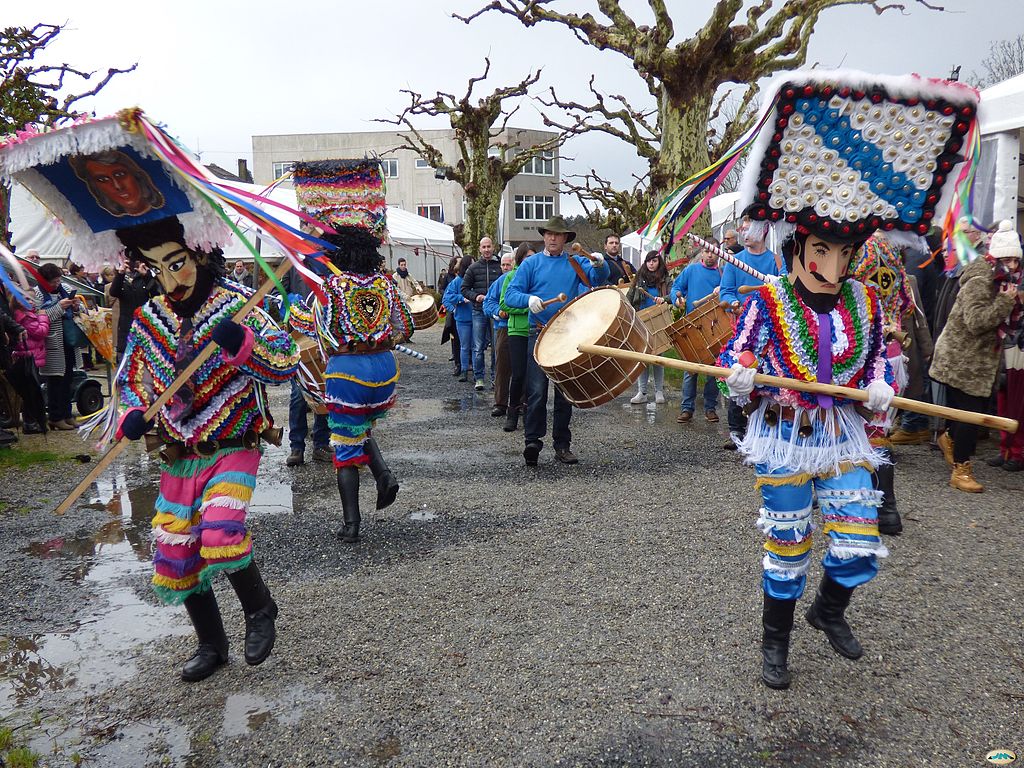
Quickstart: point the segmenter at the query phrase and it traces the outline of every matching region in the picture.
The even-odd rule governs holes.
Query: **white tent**
[[[387,212],[389,237],[385,252],[389,268],[393,269],[399,257],[407,258],[411,272],[416,279],[436,285],[438,274],[456,252],[453,228],[390,205]],[[15,183],[12,190],[11,217],[12,241],[20,254],[35,247],[45,259],[62,259],[70,255],[71,249],[59,223],[24,187]],[[235,215],[232,220],[258,247],[261,255],[273,258],[280,255],[275,243],[260,240],[258,231],[250,222]],[[278,185],[269,195],[270,199],[290,209],[297,208],[294,189]],[[300,222],[296,215],[275,205],[263,204],[261,208],[287,225],[298,228]],[[251,260],[250,250],[233,237],[224,250],[227,260]],[[221,181],[224,187],[267,197],[260,185]]]
[[[712,229],[720,239],[721,234],[720,229],[737,221],[741,217],[738,208],[740,194],[737,192],[719,194],[712,198],[709,204]],[[633,232],[621,237],[623,256],[635,266],[639,267],[644,254],[656,247],[656,239],[645,239],[637,232]]]
[[[1024,141],[1024,73],[982,90],[979,117],[982,135],[982,150],[975,188],[974,215],[983,224],[991,224],[1003,219],[1014,221],[1019,231],[1023,222],[1019,212],[1024,208],[1024,191],[1020,171],[1020,151]]]

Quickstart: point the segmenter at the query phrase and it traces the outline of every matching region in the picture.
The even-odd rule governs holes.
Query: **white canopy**
[[[992,225],[1003,219],[1015,220],[1019,231],[1022,223],[1020,213],[1024,196],[1024,179],[1021,175],[1019,156],[1024,140],[1024,72],[981,91],[981,103],[979,109],[979,119],[982,135],[981,155],[975,184],[974,203],[974,216],[984,224]]]
[[[740,213],[738,209],[740,193],[736,192],[718,194],[710,200],[709,205],[712,229],[716,231],[721,227],[740,218]],[[656,246],[657,239],[645,239],[637,232],[631,232],[621,238],[623,256],[635,266],[639,267],[644,254]]]
[[[1024,72],[1014,77],[996,84],[981,91],[981,104],[979,110],[979,119],[983,135],[1016,129],[1024,128]]]
[[[399,257],[405,257],[415,278],[436,286],[438,274],[456,252],[453,228],[394,206],[389,206],[387,214],[389,237],[386,255],[389,267],[393,268]],[[20,254],[34,248],[39,251],[43,259],[65,259],[72,251],[63,233],[60,223],[21,185],[13,184],[11,200],[11,226],[13,243]],[[290,209],[297,208],[294,190],[281,185],[266,194],[263,186],[238,182],[219,181],[224,187],[266,197]],[[261,255],[273,257],[281,254],[274,243],[258,240],[259,233],[252,223],[235,215],[233,219],[236,225],[252,239],[257,241]],[[261,208],[287,225],[298,228],[300,222],[297,216],[276,205],[262,204]],[[228,260],[251,259],[250,249],[233,237],[231,242],[223,249]]]

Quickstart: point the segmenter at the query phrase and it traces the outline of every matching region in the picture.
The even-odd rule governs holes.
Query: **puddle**
[[[295,726],[311,706],[325,704],[330,698],[325,694],[311,690],[302,685],[294,685],[285,689],[280,695],[270,699],[249,692],[229,694],[225,699],[223,724],[221,730],[222,738],[240,737],[258,730],[270,720],[274,720],[285,726]]]
[[[192,764],[190,759],[192,751],[191,738],[187,730],[181,728],[181,723],[168,719],[154,721],[110,724],[116,735],[113,739],[95,749],[89,748],[84,765],[134,765],[184,766]]]
[[[415,521],[422,521],[426,522],[438,519],[441,516],[436,512],[426,509],[415,511],[408,515],[408,519]]]

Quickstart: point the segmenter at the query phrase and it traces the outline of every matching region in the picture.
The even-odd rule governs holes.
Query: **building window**
[[[443,209],[441,204],[426,204],[417,206],[417,215],[442,223],[444,222]]]
[[[554,196],[528,195],[516,195],[514,199],[514,215],[516,220],[523,221],[545,221],[554,216]]]
[[[421,157],[417,157],[415,161],[415,168],[418,170],[428,170],[432,168],[428,162]]]
[[[295,161],[272,162],[272,175],[274,180],[277,180],[292,170],[295,163]]]
[[[521,172],[523,175],[535,175],[550,176],[554,175],[554,150],[544,151],[530,159],[526,164]]]
[[[384,178],[389,179],[398,178],[398,160],[395,158],[381,158],[381,165]]]

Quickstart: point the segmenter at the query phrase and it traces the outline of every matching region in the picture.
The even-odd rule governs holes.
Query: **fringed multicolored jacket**
[[[772,285],[766,285],[750,295],[737,322],[733,337],[723,348],[718,363],[727,369],[737,362],[742,351],[750,351],[758,359],[758,373],[793,378],[809,382],[817,381],[818,349],[818,316],[801,302],[789,280],[784,277]],[[883,318],[877,294],[859,282],[848,280],[842,286],[838,303],[830,314],[832,325],[832,384],[863,389],[875,380],[883,380],[892,385],[893,376],[887,360],[882,325]],[[815,395],[774,387],[756,386],[753,397],[766,396],[785,406],[812,409],[819,406]],[[850,400],[837,398],[836,405],[850,404]]]
[[[191,379],[192,405],[189,413],[179,421],[171,420],[168,405],[161,409],[156,421],[156,432],[162,439],[191,445],[206,440],[239,437],[251,428],[260,433],[272,424],[266,404],[265,384],[281,384],[294,374],[298,360],[297,348],[287,333],[281,330],[267,314],[256,307],[241,323],[247,333],[238,355],[232,357],[222,348],[213,353]],[[117,379],[121,409],[146,408],[174,381],[182,320],[173,310],[166,297],[160,296],[150,300],[137,311],[129,333],[124,356]],[[192,350],[197,355],[212,339],[213,329],[221,322],[231,318],[247,302],[251,292],[225,280],[218,280],[205,303],[192,318]]]
[[[326,297],[326,304],[293,301],[288,323],[293,329],[309,337],[322,339],[328,356],[332,349],[358,343],[384,346],[410,337],[414,329],[411,313],[393,281],[383,273],[363,274],[345,272],[338,275],[333,275],[324,282],[322,289]]]

